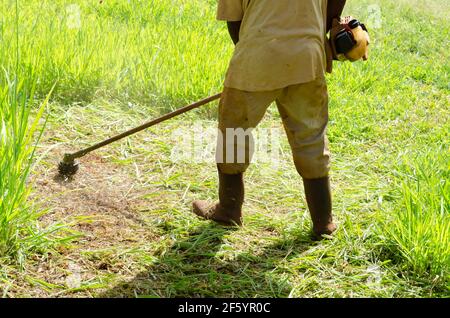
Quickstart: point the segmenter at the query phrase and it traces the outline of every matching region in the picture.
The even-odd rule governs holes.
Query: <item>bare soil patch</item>
[[[158,240],[158,236],[140,211],[145,210],[146,205],[152,203],[142,199],[143,191],[123,167],[111,163],[96,154],[88,155],[82,159],[79,172],[70,180],[62,178],[57,173],[57,160],[62,157],[62,151],[55,150],[46,155],[30,180],[33,186],[30,198],[39,208],[47,211],[40,220],[44,226],[57,222],[71,223],[74,230],[80,233],[80,237],[75,240],[70,247],[62,248],[56,253],[38,258],[29,264],[27,270],[29,277],[23,281],[33,284],[32,296],[92,296],[87,288],[83,290],[83,286],[105,274],[130,274],[133,270],[133,260],[123,256],[128,250],[142,246],[147,242]],[[35,282],[35,278],[56,286],[55,289]]]

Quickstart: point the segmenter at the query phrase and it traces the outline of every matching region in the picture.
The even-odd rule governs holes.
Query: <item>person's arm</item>
[[[227,21],[228,31],[232,40],[235,45],[239,42],[239,34],[241,25],[244,15],[243,5],[243,0],[218,0],[217,18],[219,21]]]
[[[227,21],[228,31],[232,40],[235,45],[239,42],[239,35],[241,24],[242,21]]]
[[[328,0],[327,13],[327,33],[331,28],[333,19],[339,19],[343,11],[344,7],[346,3],[346,0]]]

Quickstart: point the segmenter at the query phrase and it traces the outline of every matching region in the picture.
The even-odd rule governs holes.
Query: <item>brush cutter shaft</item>
[[[218,99],[221,97],[221,93],[215,95],[199,101],[190,105],[184,107],[155,119],[140,126],[132,129],[123,133],[106,140],[98,143],[90,147],[71,154],[65,154],[64,161],[68,162],[78,158],[80,158],[93,151],[136,133],[162,122],[194,109]]]

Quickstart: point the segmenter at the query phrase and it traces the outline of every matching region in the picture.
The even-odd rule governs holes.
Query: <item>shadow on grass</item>
[[[130,281],[122,282],[111,289],[97,296],[102,297],[287,297],[292,289],[286,278],[286,271],[283,267],[283,262],[295,257],[311,247],[313,243],[309,235],[300,236],[286,239],[279,238],[267,245],[257,246],[257,252],[246,251],[242,252],[232,250],[232,246],[226,242],[225,236],[233,232],[237,229],[221,227],[212,223],[206,222],[183,239],[174,243],[154,264],[138,274]]]

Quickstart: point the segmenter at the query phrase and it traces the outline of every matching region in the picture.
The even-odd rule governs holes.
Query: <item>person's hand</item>
[[[327,39],[325,42],[326,63],[326,72],[328,73],[332,73],[333,67],[334,56],[330,41]]]
[[[333,60],[341,60],[337,51],[336,44],[335,40],[337,35],[344,27],[340,19],[333,19],[332,22],[332,26],[330,30],[330,37],[329,42],[331,50]]]

